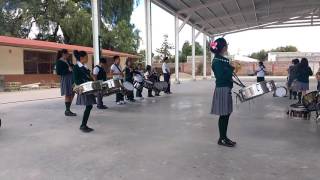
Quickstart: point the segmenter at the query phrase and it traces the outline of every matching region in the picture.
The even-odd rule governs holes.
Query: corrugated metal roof
[[[62,49],[66,49],[70,51],[77,50],[81,51],[85,51],[90,54],[93,54],[93,48],[89,47],[80,46],[74,45],[70,45],[52,42],[25,39],[17,38],[5,36],[0,36],[0,45],[7,46],[20,47],[36,49],[47,50],[52,50],[57,51]],[[104,49],[101,53],[105,56],[113,57],[112,56],[118,55],[122,57],[137,58],[139,58],[139,56],[134,55],[126,53],[118,52]]]
[[[178,14],[181,20],[189,16],[188,24],[193,25],[199,30],[201,30],[209,36],[217,36],[252,29],[264,29],[289,27],[312,26],[320,26],[320,0],[152,0],[152,2],[174,15]]]

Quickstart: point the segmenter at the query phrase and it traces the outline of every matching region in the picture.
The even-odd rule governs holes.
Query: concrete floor
[[[178,86],[173,87],[174,95],[149,99],[124,106],[115,106],[112,96],[104,100],[110,109],[103,111],[94,108],[88,124],[96,130],[92,133],[86,135],[79,130],[83,107],[73,106],[73,110],[80,116],[66,118],[63,114],[63,98],[12,104],[0,104],[0,116],[3,120],[3,126],[0,130],[0,180],[7,180],[320,180],[320,129],[313,120],[308,121],[293,119],[288,119],[285,113],[288,105],[292,103],[287,98],[273,98],[270,93],[249,103],[235,105],[229,128],[229,136],[238,142],[238,146],[234,148],[221,147],[216,144],[218,134],[217,123],[217,117],[209,114],[212,99],[213,83],[209,81],[199,81],[195,82],[186,82]],[[55,97],[59,95],[59,90],[48,90],[48,96]],[[45,91],[33,91],[28,94],[35,97],[37,93],[41,94]],[[12,98],[12,94],[2,93],[0,99],[7,96]]]

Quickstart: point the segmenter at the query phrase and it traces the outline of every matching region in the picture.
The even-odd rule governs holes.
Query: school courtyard
[[[99,110],[94,107],[88,124],[96,130],[88,134],[80,132],[79,127],[82,117],[83,107],[73,106],[73,111],[78,113],[78,117],[64,117],[64,111],[63,98],[59,97],[59,89],[4,93],[0,93],[0,116],[2,120],[2,126],[0,130],[0,179],[7,180],[114,180],[269,180],[273,179],[282,180],[318,180],[320,176],[320,158],[319,154],[320,142],[320,130],[314,119],[309,120],[291,119],[287,117],[286,112],[288,105],[295,103],[287,98],[276,98],[269,94],[253,100],[249,103],[239,104],[234,104],[234,109],[229,126],[229,136],[239,143],[235,148],[222,147],[217,145],[218,130],[217,125],[217,117],[209,114],[214,86],[213,80],[199,80],[195,82],[187,81],[173,87],[173,95],[164,95],[158,98],[150,98],[123,106],[116,106],[113,95],[105,99],[105,104],[109,106],[109,110]],[[245,83],[249,85],[254,82],[253,78],[245,78]],[[284,84],[285,78],[275,79],[278,84]],[[316,83],[312,80],[311,89],[315,88]]]

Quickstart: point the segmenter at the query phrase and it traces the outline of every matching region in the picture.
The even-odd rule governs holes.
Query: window
[[[55,65],[56,53],[48,52],[35,51],[25,50],[24,53],[24,73],[27,74],[53,74],[54,66]]]

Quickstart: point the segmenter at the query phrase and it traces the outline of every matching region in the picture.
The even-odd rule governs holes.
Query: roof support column
[[[207,60],[206,62],[207,56],[206,58],[207,54],[207,46],[206,48],[207,43],[206,40],[207,42],[207,37],[203,32],[203,79],[206,79],[207,78],[207,74],[206,73],[207,69],[206,64],[207,66]]]
[[[97,65],[99,64],[100,58],[100,52],[99,35],[99,19],[100,21],[99,15],[98,4],[98,0],[91,0],[92,8],[92,22],[93,36],[93,40],[94,58],[94,64]]]
[[[151,0],[145,0],[145,14],[146,32],[146,52],[145,50],[146,56],[145,54],[146,60],[146,65],[150,65],[152,64],[151,59],[152,61],[152,35],[151,14]]]
[[[211,58],[210,61],[212,65],[212,61],[214,57],[214,54],[210,51],[211,56],[209,57]],[[211,78],[214,78],[214,74],[212,70],[212,68],[210,68],[211,70]],[[214,41],[214,37],[212,37],[211,36],[210,41]],[[210,47],[210,49],[211,49],[211,48]]]
[[[196,80],[195,69],[195,28],[196,27],[192,26],[192,79],[195,80]]]
[[[175,81],[178,85],[180,83],[179,76],[179,34],[180,30],[179,23],[179,18],[177,13],[175,16]]]

